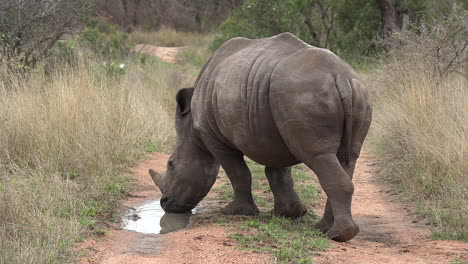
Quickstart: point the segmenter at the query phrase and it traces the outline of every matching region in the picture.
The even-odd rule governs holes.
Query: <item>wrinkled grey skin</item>
[[[255,40],[240,38],[232,39],[221,46],[202,69],[194,88],[186,88],[178,91],[176,118],[177,142],[176,148],[167,165],[167,172],[161,176],[151,170],[150,174],[163,193],[161,204],[165,212],[186,212],[192,209],[208,192],[215,181],[220,165],[224,168],[234,188],[234,199],[223,211],[229,214],[257,214],[258,210],[251,193],[251,174],[243,159],[244,155],[265,166],[265,173],[275,198],[273,214],[298,218],[307,212],[294,189],[290,166],[303,162],[315,172],[328,198],[324,214],[317,227],[331,238],[338,241],[349,241],[360,231],[351,216],[351,202],[354,189],[352,178],[356,162],[371,121],[371,109],[367,91],[360,83],[358,76],[351,67],[330,51],[310,46],[290,33],[284,33],[273,37]]]

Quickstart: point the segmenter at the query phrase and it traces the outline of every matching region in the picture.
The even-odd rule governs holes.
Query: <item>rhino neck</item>
[[[191,133],[192,141],[196,147],[197,147],[205,151],[209,151],[208,150],[204,142],[201,137],[200,131],[195,128],[192,125],[191,129]]]

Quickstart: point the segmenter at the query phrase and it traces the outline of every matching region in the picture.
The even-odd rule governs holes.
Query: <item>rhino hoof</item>
[[[326,221],[322,219],[321,221],[314,225],[316,226],[313,226],[317,229],[318,229],[324,234],[331,229],[333,225],[333,221]]]
[[[275,207],[273,211],[273,214],[279,216],[283,216],[293,218],[297,218],[301,217],[306,214],[308,210],[307,209],[301,202],[295,202],[286,206],[279,206],[275,205]]]
[[[243,202],[231,201],[222,211],[223,214],[238,215],[255,215],[259,214],[259,211],[256,205],[251,203]]]
[[[340,229],[333,227],[328,231],[326,233],[327,236],[331,239],[338,242],[345,242],[350,240],[356,236],[359,232],[360,231],[358,226],[354,224],[354,225],[349,227],[345,229]]]

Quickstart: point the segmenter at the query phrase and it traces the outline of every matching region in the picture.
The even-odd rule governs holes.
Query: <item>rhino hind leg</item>
[[[318,176],[320,183],[328,198],[327,201],[332,210],[327,213],[327,209],[326,207],[324,216],[326,219],[321,223],[325,225],[321,227],[329,230],[323,230],[331,239],[342,242],[350,240],[359,233],[359,228],[355,223],[351,215],[351,203],[354,190],[350,175],[348,175],[347,171],[343,168],[335,154],[329,154],[325,155],[321,155],[312,159],[306,163]],[[331,212],[333,216],[333,223],[330,227],[331,220],[326,218],[330,217]]]
[[[315,226],[315,228],[319,229],[321,232],[325,233],[329,231],[333,225],[334,221],[334,217],[330,201],[327,199],[325,207],[324,213],[321,219]]]
[[[315,226],[318,229],[324,233],[328,232],[331,228],[333,225],[334,221],[334,217],[333,212],[330,201],[331,200],[327,199],[325,207],[324,213],[321,219]],[[346,172],[351,179],[352,180],[354,172],[356,161],[352,159],[347,165],[341,154],[337,154],[338,158],[342,167]]]
[[[294,185],[293,180],[291,176],[291,167],[283,168],[277,168],[265,167],[265,172],[274,196],[274,205],[273,214],[280,216],[284,216],[293,218],[297,218],[302,216],[307,213],[307,208],[303,205],[294,189]]]

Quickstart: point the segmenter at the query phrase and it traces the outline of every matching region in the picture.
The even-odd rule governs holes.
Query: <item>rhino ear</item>
[[[194,88],[184,88],[180,90],[179,90],[176,96],[177,106],[177,112],[178,112],[182,115],[184,115],[188,113],[191,109],[191,102],[194,90]]]

